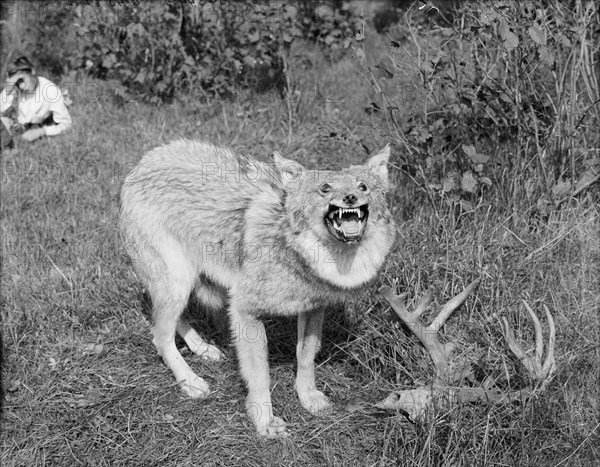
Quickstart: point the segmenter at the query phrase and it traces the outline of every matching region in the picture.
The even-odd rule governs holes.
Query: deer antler
[[[528,357],[526,353],[520,345],[516,342],[512,328],[510,327],[506,317],[502,317],[504,330],[505,339],[511,351],[519,359],[539,388],[543,389],[556,369],[554,357],[555,337],[555,328],[554,321],[550,312],[546,306],[543,307],[547,318],[549,329],[549,340],[547,348],[546,359],[542,365],[543,347],[543,343],[541,323],[527,302],[523,299],[523,303],[529,314],[533,322],[535,331],[535,353],[534,357]]]
[[[457,374],[449,372],[448,358],[453,349],[453,344],[441,344],[438,339],[438,332],[456,308],[460,306],[479,283],[481,279],[476,279],[461,293],[446,303],[429,326],[424,326],[420,319],[420,317],[430,304],[432,299],[431,293],[427,292],[419,302],[414,312],[408,312],[406,305],[406,294],[398,295],[394,294],[389,286],[380,287],[379,291],[391,306],[398,316],[419,339],[431,357],[437,372],[437,378],[446,383],[450,383],[456,380]]]
[[[431,357],[438,376],[432,385],[393,393],[375,406],[385,409],[398,409],[406,411],[412,421],[419,421],[425,418],[433,406],[433,400],[446,404],[456,400],[464,402],[493,402],[508,401],[530,397],[537,389],[542,390],[556,368],[554,359],[555,331],[554,322],[548,308],[544,306],[549,326],[550,334],[546,357],[542,365],[543,343],[541,323],[529,305],[524,300],[523,302],[534,324],[535,332],[535,357],[529,357],[517,342],[507,320],[503,317],[505,339],[510,349],[523,364],[536,384],[534,389],[527,388],[517,391],[505,392],[492,388],[484,382],[481,387],[453,387],[449,385],[462,377],[462,371],[450,372],[448,361],[453,345],[440,343],[437,337],[438,331],[452,313],[478,285],[479,278],[470,284],[464,291],[446,303],[430,325],[426,326],[421,322],[420,317],[431,302],[431,294],[427,293],[419,302],[414,312],[408,312],[406,305],[406,294],[397,295],[393,293],[390,287],[382,287],[379,291],[389,303],[399,317],[419,339]]]

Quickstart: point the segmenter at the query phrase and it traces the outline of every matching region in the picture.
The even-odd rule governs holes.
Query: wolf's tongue
[[[349,220],[347,221],[343,221],[341,225],[342,230],[346,236],[355,236],[359,234],[360,232],[360,226],[358,221],[354,220]]]

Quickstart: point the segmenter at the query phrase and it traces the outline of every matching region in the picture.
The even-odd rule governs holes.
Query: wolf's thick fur
[[[121,194],[121,228],[126,246],[138,274],[150,293],[153,306],[153,343],[187,396],[202,398],[209,394],[209,387],[186,363],[175,346],[175,332],[179,334],[193,352],[208,360],[219,360],[223,354],[218,348],[205,342],[181,315],[193,291],[204,304],[217,309],[223,308],[228,294],[228,310],[242,375],[248,386],[247,411],[260,434],[273,437],[286,435],[285,423],[272,413],[266,337],[259,315],[298,315],[298,330],[296,390],[302,406],[313,414],[330,408],[329,399],[315,387],[314,358],[320,347],[324,311],[374,279],[389,252],[395,237],[395,227],[386,203],[388,146],[366,164],[337,171],[309,170],[274,153],[274,164],[267,164],[208,143],[182,140],[154,149],[145,156],[125,181]]]

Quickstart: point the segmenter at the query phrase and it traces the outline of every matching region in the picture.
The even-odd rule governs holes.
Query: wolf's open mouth
[[[324,220],[331,234],[337,239],[344,242],[359,241],[361,238],[368,219],[368,206],[367,204],[354,208],[345,208],[336,206],[330,204],[329,208],[324,218]]]

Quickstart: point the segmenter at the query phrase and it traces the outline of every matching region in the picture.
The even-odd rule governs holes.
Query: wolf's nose
[[[343,199],[344,203],[345,203],[350,206],[354,205],[357,201],[357,197],[353,194],[348,194],[350,195],[346,195]]]

